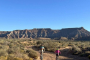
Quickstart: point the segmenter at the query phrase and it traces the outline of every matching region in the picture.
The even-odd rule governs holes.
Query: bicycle
[[[41,52],[40,55],[40,60],[43,60],[43,53],[45,53],[45,50]]]
[[[43,60],[43,55],[41,53],[40,57],[40,60]]]
[[[56,60],[59,60],[59,56],[56,56]]]
[[[43,53],[45,52],[45,48],[41,45],[39,52],[40,52],[40,60],[43,60]]]
[[[55,52],[56,54],[56,60],[59,60],[59,56],[61,53],[58,48]]]

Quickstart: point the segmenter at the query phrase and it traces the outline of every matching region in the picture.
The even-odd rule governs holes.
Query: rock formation
[[[86,30],[82,27],[78,28],[66,28],[59,30],[53,30],[49,28],[41,29],[43,28],[39,29],[34,29],[30,30],[24,29],[26,30],[21,30],[7,31],[0,31],[0,37],[4,37],[9,39],[10,38],[40,38],[38,37],[47,38],[53,38],[51,39],[55,38],[59,38],[64,37],[66,39],[78,39],[79,37],[79,39],[83,37],[89,37],[90,36],[90,32]]]

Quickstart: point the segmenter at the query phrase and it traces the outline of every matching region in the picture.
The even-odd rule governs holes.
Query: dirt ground
[[[72,55],[67,53],[67,51],[68,51],[70,47],[65,47],[67,48],[60,48],[61,54],[59,57],[59,60],[90,60],[86,57],[80,57],[76,55]],[[47,50],[44,54],[43,52],[43,60],[55,60],[56,58],[56,57],[55,53],[47,52]],[[39,52],[36,48],[32,48],[38,53],[38,59],[36,60],[40,60],[40,56]],[[30,46],[29,48],[31,48]]]

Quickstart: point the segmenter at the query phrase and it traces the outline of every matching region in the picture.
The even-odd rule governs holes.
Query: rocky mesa
[[[85,37],[90,37],[90,32],[85,29],[82,27],[79,28],[66,28],[59,30],[53,30],[49,28],[43,28],[35,29],[37,28],[29,30],[25,29],[26,30],[21,30],[7,31],[0,31],[0,37],[4,38],[2,37],[7,38],[40,38],[38,37],[46,38],[50,38],[55,39],[56,38],[61,39],[59,38],[64,37],[65,40],[66,38],[69,39],[74,39],[72,40],[76,39],[80,39],[84,37],[85,40]]]

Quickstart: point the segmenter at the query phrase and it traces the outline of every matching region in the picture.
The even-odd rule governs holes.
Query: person
[[[39,50],[40,54],[40,59],[43,60],[43,52],[45,52],[45,47],[44,49],[43,45],[41,45]]]
[[[58,48],[55,52],[56,54],[56,60],[57,60],[57,58],[61,53]]]

